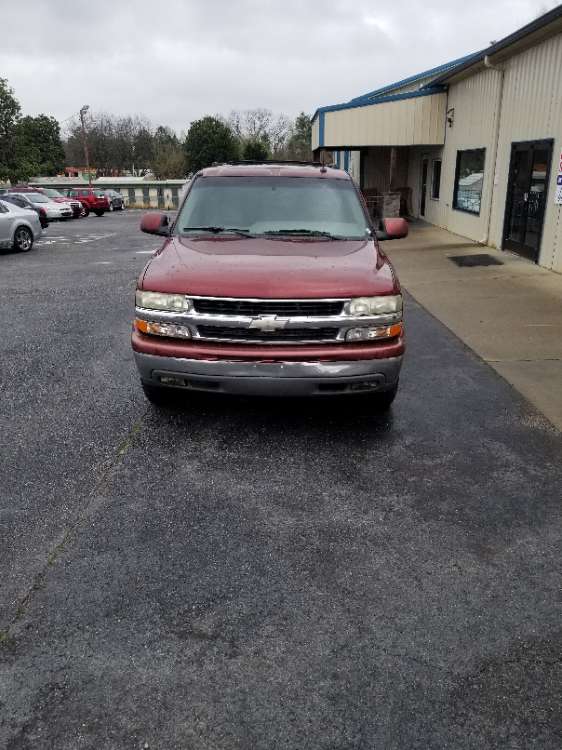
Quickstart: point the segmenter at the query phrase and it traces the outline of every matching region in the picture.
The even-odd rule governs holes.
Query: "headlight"
[[[155,292],[136,290],[136,306],[144,308],[157,310],[174,311],[178,311],[182,312],[191,310],[192,304],[191,300],[183,295],[175,294],[168,294]]]
[[[348,310],[350,315],[357,317],[361,316],[378,315],[397,313],[401,312],[403,307],[402,295],[387,295],[389,296],[369,297],[364,297],[352,299],[349,304]]]

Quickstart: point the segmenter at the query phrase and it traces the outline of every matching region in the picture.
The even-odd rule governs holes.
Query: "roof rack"
[[[270,160],[265,159],[263,160],[235,160],[223,162],[222,165],[230,165],[234,166],[239,165],[277,165],[282,166],[286,165],[303,166],[308,166],[321,167],[325,165],[318,161],[282,160],[278,159]],[[212,166],[220,166],[222,163],[216,162]]]

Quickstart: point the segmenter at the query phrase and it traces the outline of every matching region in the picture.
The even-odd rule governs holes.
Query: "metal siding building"
[[[490,239],[495,246],[501,247],[502,242],[510,158],[510,143],[553,139],[553,155],[548,184],[541,252],[539,264],[562,273],[562,207],[554,203],[560,155],[562,151],[562,33],[500,63],[504,69],[503,95],[496,174],[497,185],[495,190],[491,216]]]
[[[350,162],[354,163],[354,176],[367,196],[400,192],[402,212],[425,220],[476,241],[517,252],[547,267],[562,273],[562,207],[555,202],[558,175],[562,167],[562,5],[484,50],[337,105],[320,108],[315,114],[313,124],[313,147],[317,153],[352,150]]]

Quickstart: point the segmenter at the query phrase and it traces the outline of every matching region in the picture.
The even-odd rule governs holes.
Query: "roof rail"
[[[266,159],[262,160],[234,160],[220,163],[215,161],[212,166],[230,165],[234,166],[239,165],[277,165],[282,166],[286,165],[324,167],[323,162],[316,161],[294,160],[287,160],[277,159],[269,160]]]

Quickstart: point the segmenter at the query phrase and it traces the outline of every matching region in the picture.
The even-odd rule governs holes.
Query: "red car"
[[[78,188],[70,188],[65,191],[67,196],[71,198],[78,199],[82,205],[82,215],[87,216],[91,211],[98,216],[102,216],[105,212],[110,210],[109,200],[102,190],[88,187],[80,187]]]
[[[390,261],[379,246],[379,240],[405,237],[409,229],[404,219],[385,219],[382,232],[373,227],[359,190],[345,171],[314,164],[229,165],[207,168],[195,175],[173,224],[163,213],[148,213],[142,219],[141,230],[167,238],[144,269],[138,281],[132,345],[145,394],[154,403],[168,402],[173,392],[197,390],[243,394],[308,396],[319,395],[370,394],[380,408],[388,408],[396,395],[404,348],[403,305],[399,282]]]

